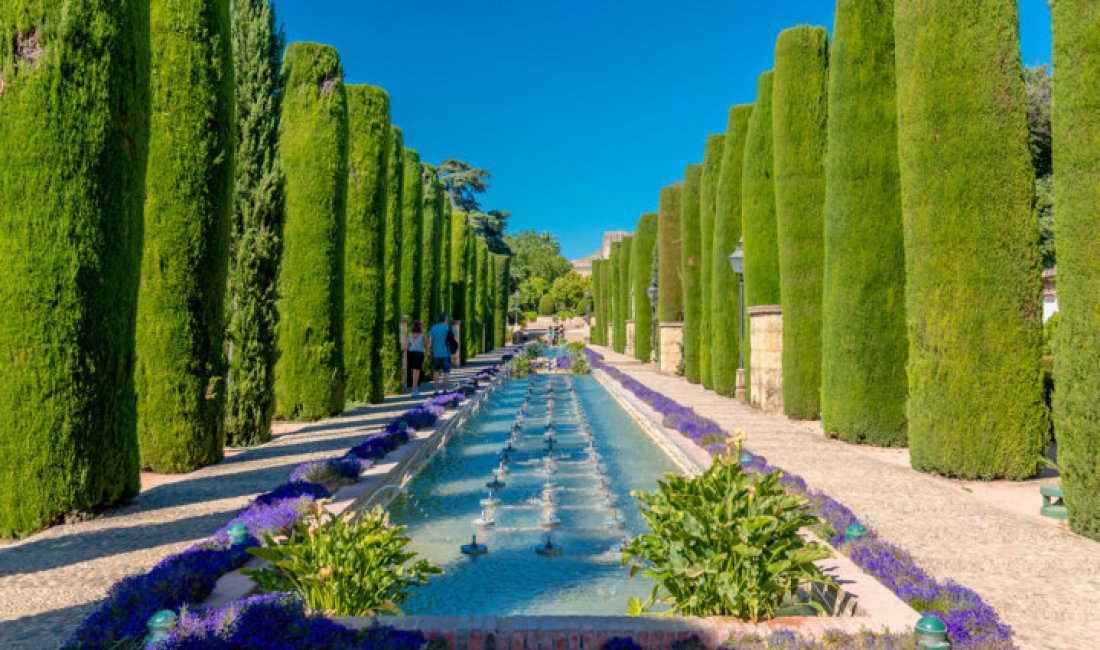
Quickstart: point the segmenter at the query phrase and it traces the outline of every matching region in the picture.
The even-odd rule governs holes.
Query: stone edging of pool
[[[499,375],[487,383],[457,409],[445,411],[433,427],[412,432],[408,441],[362,472],[357,483],[343,487],[336,491],[323,507],[335,516],[351,509],[364,509],[377,505],[386,506],[407,483],[412,480],[458,428],[479,412],[485,401],[507,378],[508,372],[503,366]],[[200,604],[205,608],[221,607],[256,594],[256,584],[239,569],[221,576],[211,594]],[[254,557],[241,569],[255,569],[264,562]]]

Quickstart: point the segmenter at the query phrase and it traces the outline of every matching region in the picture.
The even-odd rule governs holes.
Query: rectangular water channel
[[[631,490],[653,490],[663,473],[677,471],[674,463],[602,386],[591,376],[535,375],[528,379],[509,380],[489,397],[479,414],[457,432],[388,508],[394,523],[408,526],[410,548],[445,569],[425,587],[415,589],[402,608],[409,615],[624,615],[629,597],[646,598],[653,584],[639,575],[632,579],[612,549],[625,537],[645,532],[647,526],[630,494]],[[485,556],[464,556],[459,548],[474,536],[489,549]],[[550,557],[535,553],[549,532],[562,555]],[[485,506],[495,475],[505,485],[493,494],[498,504]],[[553,421],[553,461],[548,461],[547,431]],[[502,452],[510,442],[513,447],[501,473]],[[474,522],[484,515],[496,521],[489,527]],[[545,527],[542,520],[557,517],[557,526]]]

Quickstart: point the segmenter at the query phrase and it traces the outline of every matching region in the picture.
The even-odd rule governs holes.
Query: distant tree
[[[504,236],[504,242],[512,254],[511,274],[513,286],[519,286],[526,280],[532,277],[540,277],[550,285],[558,278],[572,271],[572,265],[561,253],[561,247],[554,235],[548,232],[541,233],[531,230],[526,230],[518,233]]]
[[[450,198],[452,206],[466,212],[478,212],[480,208],[477,195],[484,193],[489,187],[488,179],[491,174],[486,170],[474,167],[468,163],[454,158],[450,158],[443,161],[438,167],[439,178]]]
[[[1029,145],[1036,177],[1047,177],[1052,171],[1051,93],[1052,89],[1052,78],[1050,66],[1045,64],[1037,66],[1024,66],[1024,76],[1028,108],[1029,136]]]
[[[591,279],[572,271],[555,280],[551,286],[548,292],[554,302],[556,309],[562,309],[575,312],[579,310],[579,306],[586,293],[591,291],[592,287]]]
[[[546,295],[551,285],[546,279],[540,276],[533,276],[524,280],[517,285],[517,289],[519,294],[519,307],[524,310],[532,310],[536,309],[541,296]]]
[[[554,314],[554,302],[553,297],[549,294],[545,294],[540,299],[538,303],[538,312],[540,316],[548,316]]]
[[[490,252],[498,254],[509,254],[509,249],[504,239],[504,233],[510,213],[502,210],[493,210],[486,213],[476,210],[470,213],[470,221],[476,235],[483,237],[489,246]]]

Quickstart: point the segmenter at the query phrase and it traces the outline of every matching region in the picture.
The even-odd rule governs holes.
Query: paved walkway
[[[921,474],[896,461],[898,454],[865,449],[825,438],[814,424],[791,421],[781,415],[769,415],[689,383],[684,378],[664,376],[628,357],[599,347],[607,362],[650,387],[712,419],[728,430],[745,429],[748,449],[766,456],[771,463],[804,477],[811,487],[823,490],[848,506],[863,520],[871,522],[885,538],[910,551],[922,566],[941,579],[950,578],[979,592],[1015,628],[1019,644],[1027,650],[1094,650],[1100,646],[1100,618],[1095,611],[1100,598],[1100,544],[1072,534],[1062,525],[1053,524],[1031,514],[1041,503],[1034,484],[1019,494],[1028,505],[1012,504],[962,482]]]
[[[149,570],[161,559],[209,536],[258,494],[285,482],[292,468],[307,460],[338,456],[368,436],[381,430],[390,419],[419,401],[403,395],[386,399],[385,403],[351,410],[339,417],[314,423],[275,423],[275,439],[266,445],[231,455],[221,463],[179,476],[143,474],[143,491],[132,502],[89,521],[54,527],[24,540],[0,548],[0,649],[24,648],[38,650],[59,646],[112,584],[126,576]],[[453,378],[469,376],[499,359],[502,350],[480,356],[454,373]]]

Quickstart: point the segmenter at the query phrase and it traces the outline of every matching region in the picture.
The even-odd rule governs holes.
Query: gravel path
[[[285,482],[293,467],[308,460],[338,456],[371,434],[378,432],[390,419],[419,401],[406,396],[388,398],[385,403],[348,411],[340,417],[313,423],[275,423],[276,438],[266,445],[238,453],[215,465],[182,476],[143,475],[143,492],[130,503],[85,522],[55,527],[15,543],[0,547],[0,648],[7,650],[52,648],[62,643],[112,584],[124,577],[151,569],[161,559],[211,535],[256,495]],[[498,359],[502,351],[480,356],[454,374],[453,378],[468,376]]]
[[[664,376],[634,360],[599,347],[609,363],[650,387],[712,419],[730,432],[741,427],[748,435],[747,448],[766,456],[771,463],[804,477],[811,487],[821,489],[850,507],[860,518],[872,523],[887,539],[910,551],[922,566],[941,579],[951,578],[979,592],[1015,628],[1019,644],[1026,650],[1094,650],[1100,646],[1100,618],[1096,614],[1096,603],[1100,602],[1100,544],[1070,533],[1065,527],[995,506],[989,498],[955,481],[925,475],[848,444],[824,438],[812,424],[791,421],[782,416],[766,414],[676,377]],[[1027,491],[1036,511],[1041,503],[1037,488]]]

